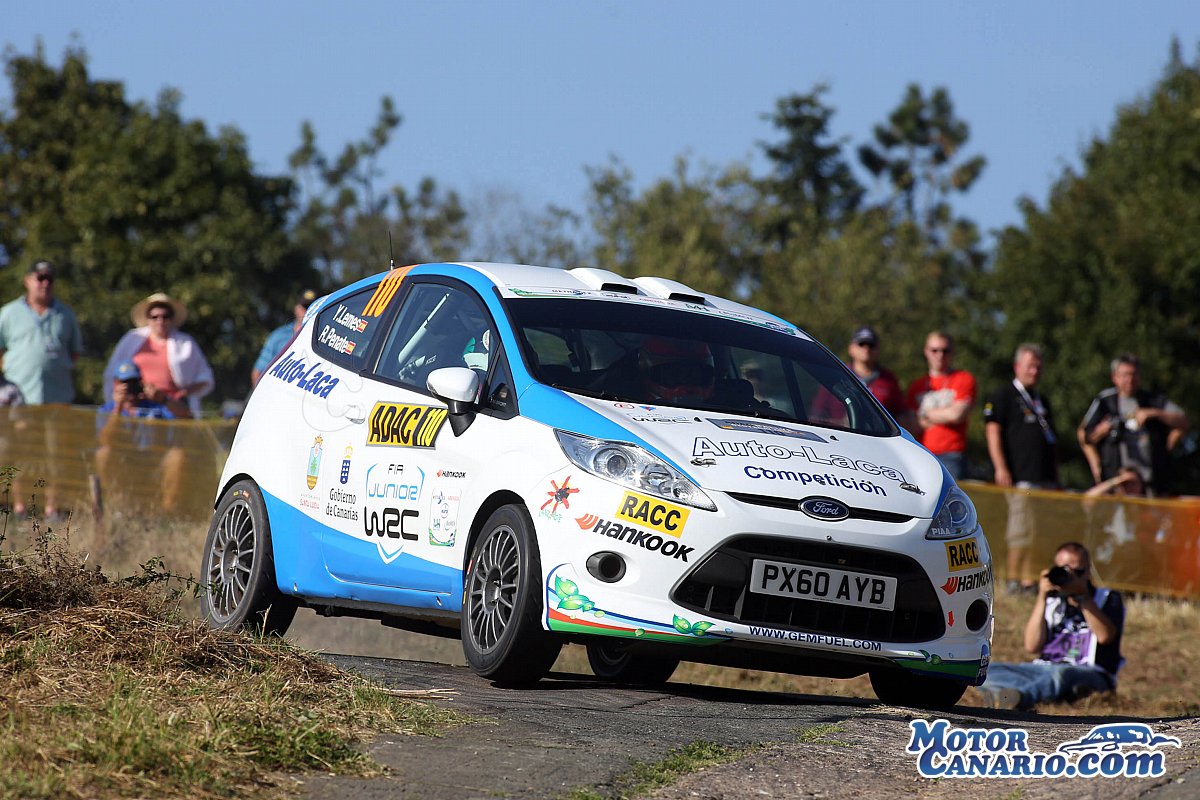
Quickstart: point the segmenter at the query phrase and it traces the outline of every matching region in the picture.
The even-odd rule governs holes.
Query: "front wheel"
[[[464,654],[473,671],[498,683],[518,685],[536,682],[550,670],[561,648],[561,640],[541,628],[542,598],[542,576],[532,522],[523,506],[509,505],[498,509],[490,516],[474,546],[465,576],[461,629]]]
[[[586,646],[588,659],[594,674],[600,679],[627,685],[659,685],[667,682],[679,664],[679,659],[635,653],[623,642],[616,640],[590,643]]]
[[[253,481],[243,480],[234,484],[226,491],[217,507],[206,539],[201,574],[205,583],[201,600],[201,612],[211,628],[225,630],[241,629],[265,635],[283,635],[293,621],[298,605],[297,600],[280,592],[276,584],[269,522],[261,493]]]
[[[873,689],[880,701],[891,705],[904,706],[930,710],[945,710],[954,707],[966,692],[967,683],[955,680],[917,675],[901,669],[879,669],[870,671],[870,678]]]

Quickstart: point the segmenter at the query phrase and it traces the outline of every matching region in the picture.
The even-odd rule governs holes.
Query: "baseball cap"
[[[56,271],[54,264],[46,260],[41,260],[34,263],[30,268],[28,272],[31,274],[44,275],[51,277],[55,277]]]
[[[868,326],[862,326],[856,330],[851,339],[851,343],[858,344],[878,344],[878,337],[874,329]]]
[[[122,361],[116,368],[114,374],[115,379],[122,382],[133,380],[141,379],[140,368],[132,361]]]

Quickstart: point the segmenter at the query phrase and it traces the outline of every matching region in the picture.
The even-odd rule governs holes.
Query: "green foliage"
[[[765,238],[773,244],[784,244],[798,232],[814,235],[838,229],[857,211],[865,192],[842,153],[841,141],[830,141],[828,127],[834,111],[820,101],[828,87],[819,84],[810,93],[789,95],[777,101],[775,114],[765,117],[786,136],[783,142],[762,144],[763,151],[772,164],[771,175],[760,184],[768,205]]]
[[[616,160],[604,168],[589,168],[590,188],[589,212],[598,242],[594,251],[595,266],[627,275],[650,274],[677,280],[700,291],[729,295],[757,274],[759,244],[754,233],[757,214],[761,214],[761,203],[747,170],[737,164],[720,171],[707,168],[699,177],[693,177],[687,159],[677,158],[674,176],[657,181],[638,197],[634,194],[632,173]]]
[[[339,285],[385,270],[393,255],[397,264],[454,259],[466,241],[465,212],[455,191],[443,195],[432,178],[423,178],[414,194],[398,185],[382,192],[376,184],[383,175],[376,161],[402,121],[390,97],[384,97],[375,123],[364,140],[348,143],[336,159],[331,159],[319,149],[313,127],[306,121],[301,128],[301,143],[288,160],[303,190],[302,208],[294,227],[294,237],[331,284]]]
[[[1120,109],[1107,138],[1098,138],[1085,149],[1081,171],[1064,170],[1044,207],[1023,200],[1024,227],[1007,227],[1000,239],[988,302],[1005,320],[996,343],[1000,354],[1009,353],[1020,340],[1042,341],[1048,348],[1047,390],[1059,413],[1060,433],[1073,431],[1095,393],[1109,385],[1109,361],[1121,352],[1136,352],[1143,360],[1143,385],[1162,387],[1196,419],[1200,409],[1195,399],[1200,389],[1196,343],[1200,335],[1200,316],[1194,299],[1200,295],[1200,114],[1200,58],[1188,64],[1180,59],[1177,45],[1163,76],[1147,95]]]
[[[217,397],[242,395],[247,387],[249,367],[267,330],[279,322],[297,285],[312,283],[314,277],[286,233],[293,186],[288,178],[256,175],[241,132],[229,127],[211,135],[202,122],[184,120],[179,111],[181,94],[165,89],[153,107],[126,99],[122,83],[92,79],[82,50],[71,49],[57,68],[46,62],[40,49],[31,56],[11,55],[5,64],[13,101],[0,118],[0,252],[21,268],[40,258],[51,258],[61,267],[57,294],[77,311],[89,354],[80,365],[78,383],[83,400],[100,398],[99,373],[115,341],[131,326],[128,309],[152,291],[167,291],[190,306],[186,330],[199,340],[217,375]]]

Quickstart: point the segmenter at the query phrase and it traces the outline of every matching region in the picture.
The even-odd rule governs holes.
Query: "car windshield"
[[[527,366],[538,381],[577,394],[615,401],[710,410],[797,422],[879,436],[898,435],[898,429],[863,384],[846,367],[816,342],[763,326],[710,314],[647,305],[576,298],[509,298],[504,303],[521,343]]]

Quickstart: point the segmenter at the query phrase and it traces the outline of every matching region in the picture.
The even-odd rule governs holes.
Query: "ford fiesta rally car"
[[[502,683],[534,682],[548,671],[565,640],[584,643],[597,676],[622,683],[665,682],[681,660],[839,678],[869,673],[877,695],[887,703],[948,707],[986,676],[992,627],[991,556],[971,502],[932,456],[898,427],[858,379],[832,354],[796,327],[764,312],[660,278],[629,279],[603,270],[464,263],[418,265],[364,279],[311,304],[299,334],[265,373],[248,403],[225,467],[203,556],[203,611],[211,626],[283,633],[300,605],[327,615],[371,617],[401,628],[461,637],[466,658],[476,673]]]

